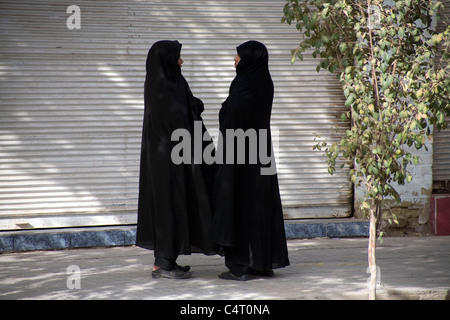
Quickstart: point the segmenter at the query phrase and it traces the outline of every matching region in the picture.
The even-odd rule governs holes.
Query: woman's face
[[[237,54],[234,59],[235,63],[234,65],[236,69],[237,67],[237,66],[241,59],[239,55],[240,54]]]
[[[183,63],[183,59],[182,61],[181,56],[178,60],[178,63],[180,67],[181,67]]]

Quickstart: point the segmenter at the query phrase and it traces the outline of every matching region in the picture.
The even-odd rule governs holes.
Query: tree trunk
[[[369,300],[376,300],[377,271],[376,258],[376,246],[377,234],[378,222],[380,217],[381,201],[379,200],[375,200],[373,205],[370,211],[370,229],[369,234],[368,257],[368,261],[370,273],[369,288]]]

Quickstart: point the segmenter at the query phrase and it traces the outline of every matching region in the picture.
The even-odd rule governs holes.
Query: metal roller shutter
[[[450,191],[450,186],[448,183],[450,179],[450,116],[445,119],[449,125],[445,130],[434,133],[433,152],[433,181],[436,189],[441,189],[447,187],[447,191]],[[442,32],[449,23],[450,19],[450,0],[443,0],[444,10],[440,12],[440,21],[438,22],[437,31]]]
[[[351,209],[351,185],[344,171],[340,171],[331,176],[327,172],[326,160],[322,153],[313,151],[314,131],[326,138],[337,138],[331,127],[335,125],[347,127],[349,123],[341,123],[336,119],[344,109],[341,89],[334,75],[315,71],[317,61],[308,55],[303,63],[290,64],[290,50],[298,44],[300,35],[295,28],[280,23],[284,1],[77,1],[81,14],[81,29],[68,30],[66,23],[71,14],[66,12],[72,1],[0,1],[0,225],[0,229],[35,228],[129,224],[135,223],[138,191],[138,170],[143,108],[143,89],[146,55],[151,44],[160,39],[178,39],[182,44],[183,72],[194,94],[205,102],[204,120],[211,131],[217,130],[218,113],[235,73],[233,62],[236,45],[253,38],[266,44],[270,55],[270,68],[275,86],[272,129],[279,132],[279,146],[276,151],[281,193],[287,218],[347,216]]]
[[[434,137],[433,150],[433,181],[440,182],[450,181],[450,130],[447,126],[447,129],[436,133]],[[450,128],[450,117],[447,117],[446,120]]]

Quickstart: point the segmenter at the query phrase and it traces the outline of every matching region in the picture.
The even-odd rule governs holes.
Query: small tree
[[[449,65],[450,27],[440,34],[434,31],[436,13],[442,6],[441,1],[419,0],[359,0],[286,0],[282,22],[295,23],[298,30],[303,32],[305,38],[292,53],[292,64],[297,58],[303,61],[303,53],[308,50],[312,51],[312,57],[321,59],[316,71],[322,68],[337,74],[343,89],[347,111],[341,116],[342,122],[351,119],[351,128],[342,134],[341,140],[330,145],[326,141],[316,145],[315,149],[324,150],[328,158],[329,172],[333,174],[339,155],[352,162],[349,172],[353,184],[364,186],[366,195],[360,209],[370,217],[368,260],[371,274],[369,289],[369,299],[375,299],[377,272],[375,253],[378,223],[381,215],[381,205],[384,199],[393,198],[400,203],[400,197],[395,188],[395,183],[402,185],[412,180],[412,176],[408,171],[408,166],[419,163],[420,159],[411,152],[411,147],[426,148],[426,140],[431,138],[432,128],[439,130],[446,127],[445,116],[450,112],[450,69]],[[439,59],[435,58],[439,47],[443,53]]]

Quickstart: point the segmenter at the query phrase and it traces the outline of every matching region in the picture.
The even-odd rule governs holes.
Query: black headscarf
[[[201,100],[193,96],[178,64],[182,45],[177,41],[162,40],[155,43],[150,49],[147,57],[144,96],[145,105],[141,151],[138,210],[137,245],[146,248],[155,250],[155,255],[168,259],[175,259],[180,254],[189,254],[193,252],[212,253],[209,246],[207,236],[211,221],[211,212],[209,194],[211,179],[207,166],[192,163],[175,165],[171,158],[172,148],[179,142],[171,141],[172,132],[177,129],[186,129],[193,136],[194,120],[201,120],[201,113],[204,108]],[[202,124],[202,130],[207,130]]]
[[[218,164],[213,191],[214,215],[213,219],[212,236],[214,242],[230,249],[225,251],[231,253],[231,259],[257,270],[265,270],[289,265],[277,175],[261,175],[261,169],[264,165],[259,158],[256,164],[248,163],[249,150],[246,146],[246,164]],[[237,47],[240,60],[236,69],[236,77],[231,83],[228,98],[223,102],[219,116],[220,130],[223,136],[221,147],[226,155],[226,129],[257,130],[263,129],[268,131],[268,144],[267,151],[271,150],[270,120],[274,93],[274,88],[268,66],[268,53],[266,48],[262,43],[255,41],[249,41]],[[258,144],[260,136],[258,133]]]
[[[237,47],[237,52],[240,57],[240,61],[237,66],[235,79],[231,83],[227,100],[223,104],[220,116],[220,126],[224,129],[238,128],[247,129],[252,128],[256,129],[263,128],[269,128],[274,88],[268,67],[268,53],[266,47],[258,41],[249,41]],[[246,118],[241,118],[230,121],[230,116],[234,117],[238,115],[240,117],[244,116]],[[237,115],[232,113],[237,111]]]

